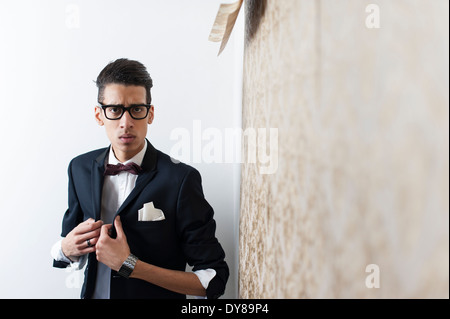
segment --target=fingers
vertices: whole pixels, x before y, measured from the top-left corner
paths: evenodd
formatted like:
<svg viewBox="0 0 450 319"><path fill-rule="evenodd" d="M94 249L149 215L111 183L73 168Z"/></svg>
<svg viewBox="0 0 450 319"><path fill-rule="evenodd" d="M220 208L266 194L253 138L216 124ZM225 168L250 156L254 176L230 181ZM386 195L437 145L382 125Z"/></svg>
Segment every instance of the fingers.
<svg viewBox="0 0 450 319"><path fill-rule="evenodd" d="M86 248L93 248L97 243L99 239L99 237L95 238L93 238L86 240L86 243L85 241Z"/></svg>
<svg viewBox="0 0 450 319"><path fill-rule="evenodd" d="M77 240L77 242L72 244L71 248L70 249L67 253L65 252L63 253L67 256L75 256L75 257L83 255L97 251L96 250L95 244L96 245L98 241L98 236L94 238L88 238L84 240ZM88 241L89 239L89 243L88 245Z"/></svg>
<svg viewBox="0 0 450 319"><path fill-rule="evenodd" d="M98 241L103 223L101 220L97 221L91 218L81 223L76 227L74 237L75 245L76 243L77 254L82 255L94 252L96 250L95 246ZM88 239L90 245L88 245Z"/></svg>
<svg viewBox="0 0 450 319"><path fill-rule="evenodd" d="M101 228L95 230L85 234L78 236L77 246L78 252L81 256L82 255L96 251L96 245L98 242L100 238L101 234ZM109 226L111 225L105 225L105 227Z"/></svg>
<svg viewBox="0 0 450 319"><path fill-rule="evenodd" d="M89 253L96 252L97 248L99 242L106 242L111 239L110 234L112 230L113 226L112 224L106 224L105 226L101 220L97 221L91 218L81 223L73 230L71 238L72 243L69 250L74 256L84 255ZM115 217L114 224L117 231L117 237L121 239L126 238L123 230L121 220L120 222L120 217Z"/></svg>
<svg viewBox="0 0 450 319"><path fill-rule="evenodd" d="M117 235L118 236L114 238L110 237L110 233L113 229L113 225L110 224L102 226L100 236L98 239L98 242L96 246L96 259L112 269L118 271L124 261L130 253L130 249L127 242L122 226L119 216L114 221L114 225Z"/></svg>
<svg viewBox="0 0 450 319"><path fill-rule="evenodd" d="M62 241L61 245L64 255L69 256L77 257L88 253L95 252L95 245L97 242L101 231L101 227L103 224L102 220L96 221L90 218L85 221L81 223L70 232ZM91 247L86 243L89 239Z"/></svg>
<svg viewBox="0 0 450 319"><path fill-rule="evenodd" d="M117 238L121 239L126 237L123 230L122 225L120 218L120 216L117 216L114 221L114 223L116 230L117 234Z"/></svg>
<svg viewBox="0 0 450 319"><path fill-rule="evenodd" d="M79 251L81 255L82 255L94 252L96 251L96 245L98 241L98 238L91 238L93 239L88 239L89 241L89 246L87 240L83 243L78 246L80 246Z"/></svg>
<svg viewBox="0 0 450 319"><path fill-rule="evenodd" d="M103 221L100 220L96 222L91 218L82 223L81 223L74 229L76 234L83 234L94 230L99 228L103 225Z"/></svg>
<svg viewBox="0 0 450 319"><path fill-rule="evenodd" d="M80 244L84 243L89 239L99 238L101 232L101 228L98 228L94 230L77 236L77 242L75 243Z"/></svg>

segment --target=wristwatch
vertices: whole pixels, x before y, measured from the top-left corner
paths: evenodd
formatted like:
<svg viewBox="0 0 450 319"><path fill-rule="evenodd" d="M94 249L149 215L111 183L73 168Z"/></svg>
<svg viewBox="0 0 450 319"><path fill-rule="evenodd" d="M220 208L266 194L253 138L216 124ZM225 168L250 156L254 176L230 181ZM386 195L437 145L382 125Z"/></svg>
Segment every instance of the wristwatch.
<svg viewBox="0 0 450 319"><path fill-rule="evenodd" d="M121 267L118 272L118 274L128 279L135 267L136 263L138 260L138 258L132 254L131 253L123 263Z"/></svg>

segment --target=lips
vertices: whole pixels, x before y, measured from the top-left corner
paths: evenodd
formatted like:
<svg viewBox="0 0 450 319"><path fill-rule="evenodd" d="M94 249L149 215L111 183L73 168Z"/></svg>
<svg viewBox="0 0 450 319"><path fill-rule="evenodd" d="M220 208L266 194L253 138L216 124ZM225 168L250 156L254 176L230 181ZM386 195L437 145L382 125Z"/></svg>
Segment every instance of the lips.
<svg viewBox="0 0 450 319"><path fill-rule="evenodd" d="M131 134L124 134L120 136L119 137L119 138L122 142L126 143L130 143L134 141L136 137L137 136L135 136Z"/></svg>

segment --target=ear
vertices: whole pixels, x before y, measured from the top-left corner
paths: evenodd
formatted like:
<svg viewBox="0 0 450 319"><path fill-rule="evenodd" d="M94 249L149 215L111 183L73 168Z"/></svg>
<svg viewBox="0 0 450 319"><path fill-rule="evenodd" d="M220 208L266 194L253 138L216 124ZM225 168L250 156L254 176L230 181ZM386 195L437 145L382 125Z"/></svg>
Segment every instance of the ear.
<svg viewBox="0 0 450 319"><path fill-rule="evenodd" d="M101 108L100 108L97 106L95 106L95 119L98 124L98 125L103 126L104 124L103 120L103 116Z"/></svg>
<svg viewBox="0 0 450 319"><path fill-rule="evenodd" d="M152 124L152 123L154 119L154 107L152 104L151 107L149 111L148 124Z"/></svg>

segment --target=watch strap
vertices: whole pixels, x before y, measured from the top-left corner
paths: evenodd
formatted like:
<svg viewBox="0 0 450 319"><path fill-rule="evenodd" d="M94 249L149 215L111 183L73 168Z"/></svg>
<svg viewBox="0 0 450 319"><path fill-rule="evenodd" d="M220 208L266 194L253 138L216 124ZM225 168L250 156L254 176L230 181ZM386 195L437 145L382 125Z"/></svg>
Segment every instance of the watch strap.
<svg viewBox="0 0 450 319"><path fill-rule="evenodd" d="M132 254L131 253L123 263L121 267L117 273L123 277L128 279L135 267L138 258Z"/></svg>

